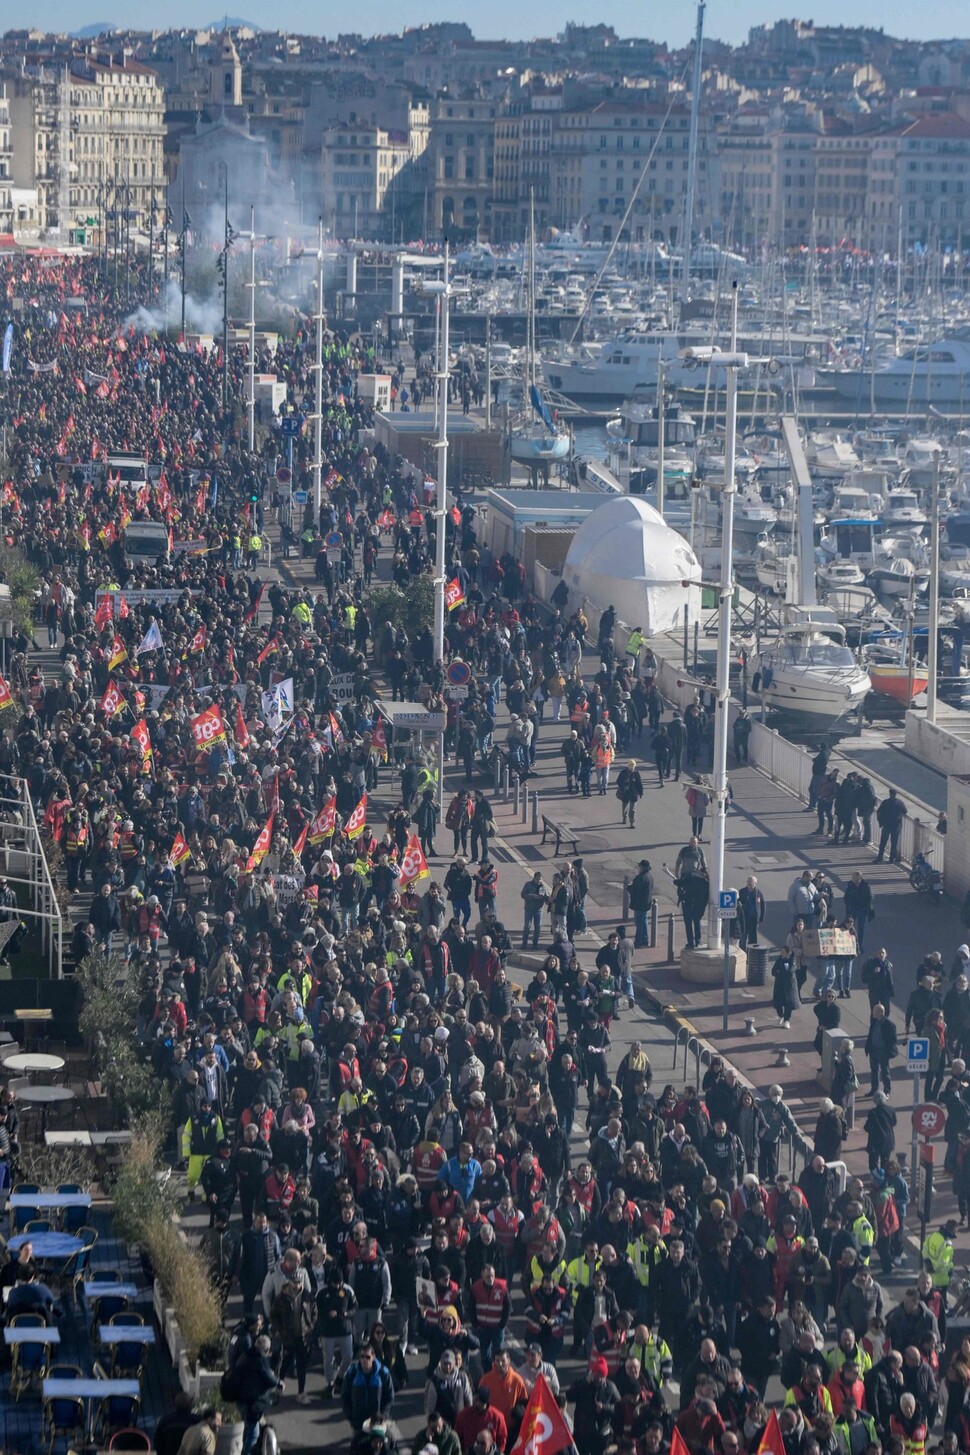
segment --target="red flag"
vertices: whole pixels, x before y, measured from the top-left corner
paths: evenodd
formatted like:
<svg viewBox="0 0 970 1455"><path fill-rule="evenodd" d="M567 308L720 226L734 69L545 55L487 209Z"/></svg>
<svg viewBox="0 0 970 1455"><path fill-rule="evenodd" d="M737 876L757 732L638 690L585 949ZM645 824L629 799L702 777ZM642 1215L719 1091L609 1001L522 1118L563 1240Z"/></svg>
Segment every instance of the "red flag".
<svg viewBox="0 0 970 1455"><path fill-rule="evenodd" d="M346 838L353 839L360 835L367 821L367 804L368 796L365 792L344 827L343 833Z"/></svg>
<svg viewBox="0 0 970 1455"><path fill-rule="evenodd" d="M573 1444L573 1437L560 1408L543 1375L539 1373L525 1409L518 1437L509 1455L556 1455ZM671 1455L687 1455L686 1446L681 1452L671 1443ZM681 1438L675 1429L674 1438Z"/></svg>
<svg viewBox="0 0 970 1455"><path fill-rule="evenodd" d="M206 645L206 629L204 624L200 626L192 640L188 649L188 654L197 654L205 651Z"/></svg>
<svg viewBox="0 0 970 1455"><path fill-rule="evenodd" d="M0 713L7 709L16 707L12 694L8 685L4 678L0 675ZM335 804L335 799L331 801Z"/></svg>
<svg viewBox="0 0 970 1455"><path fill-rule="evenodd" d="M388 754L386 736L382 718L377 718L371 733L371 751L377 753L385 763L388 759Z"/></svg>
<svg viewBox="0 0 970 1455"><path fill-rule="evenodd" d="M123 593L119 593L118 612L119 618L123 620L128 618L130 614L130 610L126 601Z"/></svg>
<svg viewBox="0 0 970 1455"><path fill-rule="evenodd" d="M170 855L173 865L179 866L191 857L191 852L181 833L176 833L172 847L170 851Z"/></svg>
<svg viewBox="0 0 970 1455"><path fill-rule="evenodd" d="M196 749L203 750L225 741L225 727L219 705L214 705L190 720Z"/></svg>
<svg viewBox="0 0 970 1455"><path fill-rule="evenodd" d="M144 719L140 719L131 730L131 739L140 752L142 759L143 774L150 774L152 769L153 755L151 740L147 723Z"/></svg>
<svg viewBox="0 0 970 1455"><path fill-rule="evenodd" d="M108 685L99 704L100 708L109 719L113 717L125 707L125 701L118 687L113 680L109 680Z"/></svg>
<svg viewBox="0 0 970 1455"><path fill-rule="evenodd" d="M308 836L309 824L305 824L293 847L294 855L299 859L306 845Z"/></svg>
<svg viewBox="0 0 970 1455"><path fill-rule="evenodd" d="M275 635L266 645L257 657L257 665L261 665L267 658L278 651L278 640Z"/></svg>
<svg viewBox="0 0 970 1455"><path fill-rule="evenodd" d="M430 877L430 872L426 859L416 835L409 836L401 863L401 881L402 886Z"/></svg>
<svg viewBox="0 0 970 1455"><path fill-rule="evenodd" d="M204 485L200 485L196 493L195 508L197 512L201 514L205 511L206 499L206 491Z"/></svg>
<svg viewBox="0 0 970 1455"><path fill-rule="evenodd" d="M776 1411L772 1410L760 1440L757 1455L786 1455L785 1446ZM672 1444L671 1449L671 1455L678 1455ZM686 1444L683 1455L687 1455Z"/></svg>
<svg viewBox="0 0 970 1455"><path fill-rule="evenodd" d="M244 621L248 624L255 620L258 614L264 590L264 583L261 583L256 599L245 615Z"/></svg>
<svg viewBox="0 0 970 1455"><path fill-rule="evenodd" d="M334 746L341 744L345 741L344 735L334 714L330 711L329 716L329 724Z"/></svg>
<svg viewBox="0 0 970 1455"><path fill-rule="evenodd" d="M94 623L97 629L101 630L113 620L113 597L109 594L104 594L98 604L94 618Z"/></svg>
<svg viewBox="0 0 970 1455"><path fill-rule="evenodd" d="M240 749L244 749L248 747L250 742L250 738L243 714L241 703L237 702L235 720L235 736L237 745Z"/></svg>
<svg viewBox="0 0 970 1455"><path fill-rule="evenodd" d="M273 816L279 811L280 804L279 791L279 775L277 771L273 776L268 785L265 797L267 808Z"/></svg>
<svg viewBox="0 0 970 1455"><path fill-rule="evenodd" d="M254 846L246 865L247 872L252 872L262 861L269 849L271 843L273 825L275 814L271 813Z"/></svg>
<svg viewBox="0 0 970 1455"><path fill-rule="evenodd" d="M458 579L454 578L452 581L448 582L445 588L445 605L450 612L456 608L465 601L465 595Z"/></svg>
<svg viewBox="0 0 970 1455"><path fill-rule="evenodd" d="M112 671L129 657L124 643L116 633L108 654L108 666L110 671Z"/></svg>
<svg viewBox="0 0 970 1455"><path fill-rule="evenodd" d="M336 796L331 796L324 805L320 812L309 826L308 834L310 845L315 846L333 834L336 821Z"/></svg>

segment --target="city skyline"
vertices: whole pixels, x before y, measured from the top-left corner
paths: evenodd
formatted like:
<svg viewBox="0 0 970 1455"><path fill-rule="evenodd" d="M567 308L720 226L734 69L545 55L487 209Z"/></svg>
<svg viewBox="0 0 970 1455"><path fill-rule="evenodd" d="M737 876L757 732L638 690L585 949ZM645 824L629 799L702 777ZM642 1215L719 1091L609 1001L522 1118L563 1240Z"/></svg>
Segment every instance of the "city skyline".
<svg viewBox="0 0 970 1455"><path fill-rule="evenodd" d="M946 0L928 0L915 11L896 0L885 5L876 0L858 0L849 16L836 0L826 0L803 7L778 7L777 0L745 0L730 6L719 0L708 0L706 34L734 45L743 42L750 27L790 18L812 19L818 25L872 26L903 39L918 41L955 39L960 33L953 28L954 9ZM595 21L612 25L620 36L646 36L675 47L686 45L695 27L695 7L691 5L651 14L629 0L613 0L598 9ZM583 15L563 8L551 0L540 0L526 12L504 0L497 0L486 24L471 25L477 39L519 40L558 34L570 19L581 23ZM144 0L128 0L122 19L107 10L92 10L90 0L54 0L45 7L42 25L48 31L75 31L97 22L148 30L158 26L158 8ZM268 0L250 0L238 9L243 19L261 28L331 36L352 31L352 22L327 15L317 29L308 24L306 8L292 0L270 4ZM402 28L467 19L450 4L411 0L392 5L380 0L367 12L372 20L366 34L398 33ZM165 5L164 17L166 29L199 26L198 9L184 0Z"/></svg>

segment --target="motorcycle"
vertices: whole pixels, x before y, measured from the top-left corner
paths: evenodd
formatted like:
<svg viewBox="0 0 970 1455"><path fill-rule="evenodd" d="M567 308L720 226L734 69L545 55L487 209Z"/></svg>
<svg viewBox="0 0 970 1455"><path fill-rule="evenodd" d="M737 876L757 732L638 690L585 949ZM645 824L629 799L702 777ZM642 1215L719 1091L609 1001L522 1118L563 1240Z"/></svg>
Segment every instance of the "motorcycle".
<svg viewBox="0 0 970 1455"><path fill-rule="evenodd" d="M928 894L934 903L941 903L943 895L943 873L932 866L924 853L920 850L915 857L909 878L911 886L921 895Z"/></svg>

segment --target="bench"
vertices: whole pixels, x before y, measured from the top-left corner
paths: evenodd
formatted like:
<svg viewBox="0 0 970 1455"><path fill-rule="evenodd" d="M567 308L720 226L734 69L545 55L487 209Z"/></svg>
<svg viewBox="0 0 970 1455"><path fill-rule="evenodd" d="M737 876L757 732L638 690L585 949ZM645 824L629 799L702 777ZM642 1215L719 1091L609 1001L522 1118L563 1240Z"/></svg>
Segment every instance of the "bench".
<svg viewBox="0 0 970 1455"><path fill-rule="evenodd" d="M572 845L571 852L575 854L578 850L578 839L575 831L543 814L542 818L543 828L541 843L545 845L548 835L552 834L555 838L555 851L557 855L561 852L561 842L564 841Z"/></svg>

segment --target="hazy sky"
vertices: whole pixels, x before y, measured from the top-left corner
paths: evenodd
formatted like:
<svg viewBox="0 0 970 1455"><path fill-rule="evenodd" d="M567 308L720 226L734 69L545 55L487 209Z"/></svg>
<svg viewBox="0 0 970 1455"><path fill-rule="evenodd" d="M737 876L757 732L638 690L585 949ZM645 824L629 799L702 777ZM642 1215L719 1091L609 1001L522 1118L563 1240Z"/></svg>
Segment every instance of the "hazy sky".
<svg viewBox="0 0 970 1455"><path fill-rule="evenodd" d="M920 39L968 34L965 8L948 0L923 0L917 7L899 0L857 0L849 7L835 0L779 7L778 0L708 0L706 29L710 35L735 43L743 40L750 25L768 23L782 16L810 17L818 24L880 25L896 36ZM469 19L478 38L505 36L517 39L558 33L569 18L609 22L622 35L646 35L679 47L693 32L695 7L691 0L674 6L651 6L629 0L601 0L595 8L553 0L535 0L527 7L510 0L493 0L486 18ZM383 0L347 12L335 6L315 6L293 0L239 0L228 12L273 29L321 33L331 36L360 27L370 32L399 32L403 26L470 17L467 7L447 0ZM32 15L16 18L9 10L0 24L34 24L52 30L72 30L93 22L115 21L137 28L199 25L219 18L218 10L192 0L123 0L49 0Z"/></svg>

